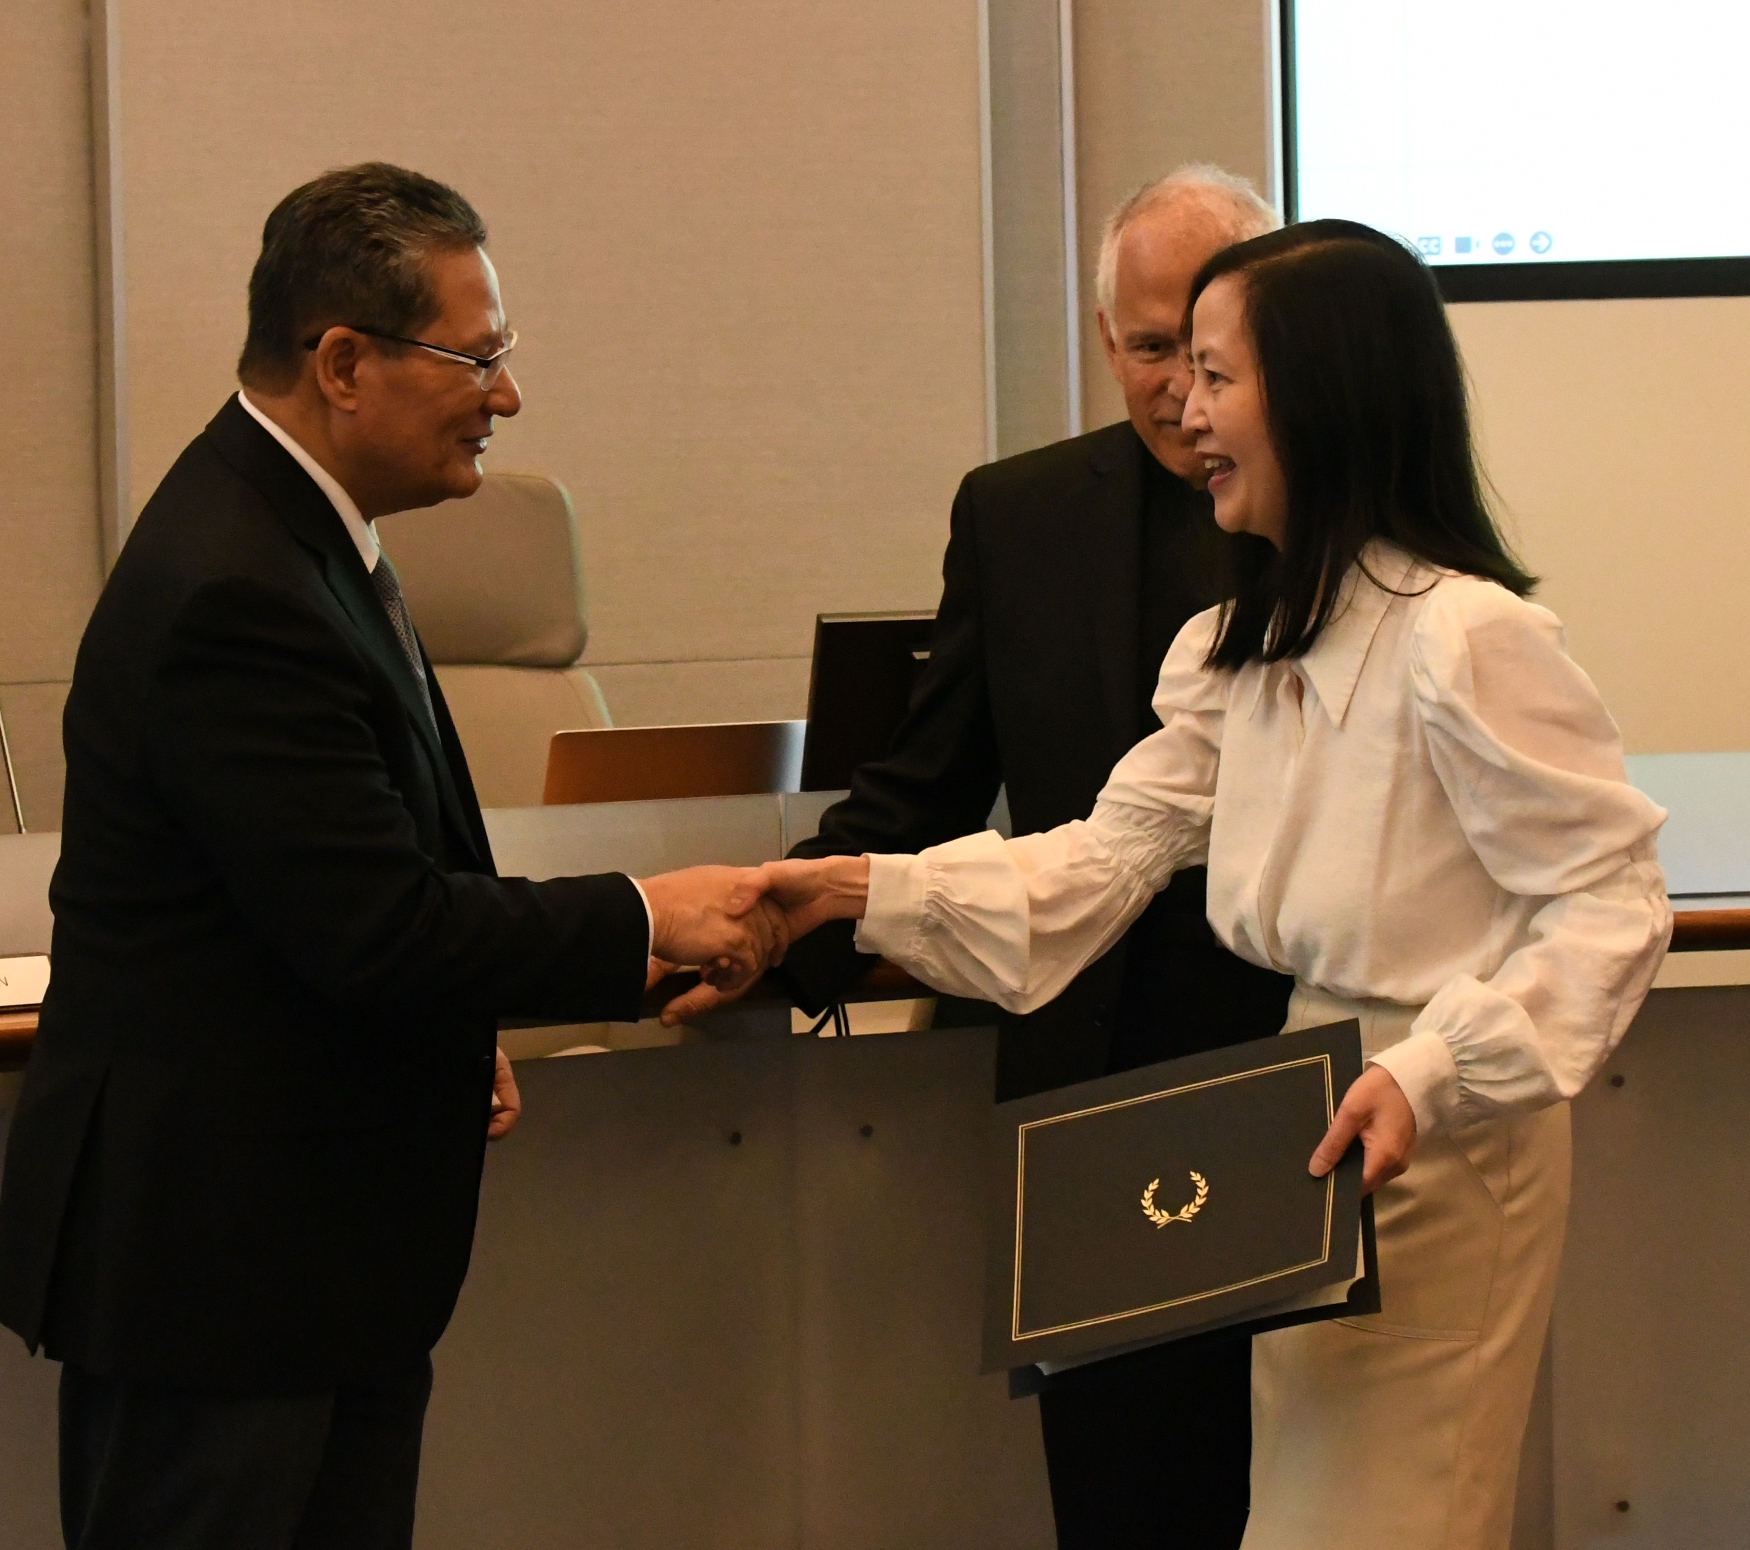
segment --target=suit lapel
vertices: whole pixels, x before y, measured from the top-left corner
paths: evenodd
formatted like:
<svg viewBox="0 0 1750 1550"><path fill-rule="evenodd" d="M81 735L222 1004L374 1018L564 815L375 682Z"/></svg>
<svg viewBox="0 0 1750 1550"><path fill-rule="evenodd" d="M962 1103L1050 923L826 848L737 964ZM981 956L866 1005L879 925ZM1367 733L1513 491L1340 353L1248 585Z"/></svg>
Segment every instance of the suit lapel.
<svg viewBox="0 0 1750 1550"><path fill-rule="evenodd" d="M1139 571L1142 490L1140 456L1147 453L1127 422L1121 435L1103 436L1090 451L1091 497L1079 531L1086 582L1080 592L1094 611L1091 623L1109 732L1111 761L1115 763L1136 742L1140 587Z"/></svg>
<svg viewBox="0 0 1750 1550"><path fill-rule="evenodd" d="M488 857L483 828L471 819L459 791L465 785L473 805L473 792L459 744L450 725L453 761L440 730L427 713L410 665L355 546L333 504L297 462L232 397L206 429L221 455L272 504L293 534L319 560L327 586L356 631L367 654L392 683L426 753L444 815L462 852L478 862ZM441 701L436 678L426 663L434 710ZM448 725L447 707L441 718Z"/></svg>
<svg viewBox="0 0 1750 1550"><path fill-rule="evenodd" d="M389 676L433 770L441 808L464 855L475 851L474 860L479 859L475 836L458 789L457 770L467 771L458 743L454 765L443 745L439 728L428 714L408 661L357 550L326 497L320 497L328 516L340 532L341 545L320 550L328 585L359 632L373 660ZM439 697L437 682L421 646L421 654L426 666L434 716Z"/></svg>

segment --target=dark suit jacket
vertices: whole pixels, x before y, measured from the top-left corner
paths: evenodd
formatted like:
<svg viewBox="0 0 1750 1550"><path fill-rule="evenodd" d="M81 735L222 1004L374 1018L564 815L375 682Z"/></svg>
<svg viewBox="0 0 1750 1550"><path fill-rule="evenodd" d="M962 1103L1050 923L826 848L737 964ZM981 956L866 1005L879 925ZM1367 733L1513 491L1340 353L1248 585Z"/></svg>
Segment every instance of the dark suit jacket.
<svg viewBox="0 0 1750 1550"><path fill-rule="evenodd" d="M633 883L620 875L533 882L497 879L467 767L434 675L435 729L359 555L332 505L297 464L233 399L180 457L142 514L86 628L64 717L67 786L61 859L52 884L54 975L10 1135L0 1206L0 1321L56 1356L102 1375L236 1392L319 1389L404 1366L432 1348L449 1318L470 1254L499 1016L636 1019L645 974L648 920Z"/></svg>
<svg viewBox="0 0 1750 1550"><path fill-rule="evenodd" d="M1147 731L1139 636L1141 526L1147 449L1127 421L980 468L966 476L955 500L931 655L889 756L856 772L850 796L826 812L818 836L794 848L796 856L910 852L983 828L1000 786L1006 785L1013 833L1039 832L1088 815L1113 766ZM1217 944L1205 919L1205 873L1196 869L1178 874L1131 933L1049 1006L1020 1019L965 1002L948 1016L1000 1024L998 1096L1008 1098L1103 1075L1111 1070L1279 1031L1291 982L1242 962ZM1206 512L1173 535L1175 594L1153 600L1180 624L1223 598L1231 543ZM873 961L855 952L849 922L823 928L792 946L783 971L799 1001L813 1011L841 995ZM1126 992L1125 962L1145 952L1151 989L1144 1006Z"/></svg>

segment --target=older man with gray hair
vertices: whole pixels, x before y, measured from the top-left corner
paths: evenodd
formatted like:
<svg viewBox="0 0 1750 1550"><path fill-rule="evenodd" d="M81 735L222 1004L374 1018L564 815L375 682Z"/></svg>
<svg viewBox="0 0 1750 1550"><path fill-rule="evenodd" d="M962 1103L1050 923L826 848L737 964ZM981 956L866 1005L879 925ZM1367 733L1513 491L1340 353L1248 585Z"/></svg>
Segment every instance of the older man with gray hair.
<svg viewBox="0 0 1750 1550"><path fill-rule="evenodd" d="M1107 221L1098 268L1098 323L1109 363L1126 399L1128 420L971 471L956 497L931 657L889 757L857 772L850 795L826 813L818 837L795 848L796 856L914 851L981 828L1005 785L1015 833L1039 832L1088 815L1113 764L1159 725L1150 705L1159 667L1182 624L1223 597L1227 554L1239 541L1216 528L1192 441L1179 423L1190 380L1181 331L1192 278L1211 254L1279 224L1248 182L1208 165L1188 165L1138 190ZM1066 1549L1234 1550L1245 1531L1250 1448L1249 1339L1217 1333L1039 1379L1041 1420L1059 1542ZM936 1025L999 1025L997 1098L1008 1099L1280 1030L1292 982L1239 961L1216 942L1206 922L1202 869L1179 873L1122 940L1051 1005L1020 1018L979 1003L938 1003ZM840 998L871 961L855 952L849 922L836 922L795 943L783 968L801 1005L815 1011Z"/></svg>

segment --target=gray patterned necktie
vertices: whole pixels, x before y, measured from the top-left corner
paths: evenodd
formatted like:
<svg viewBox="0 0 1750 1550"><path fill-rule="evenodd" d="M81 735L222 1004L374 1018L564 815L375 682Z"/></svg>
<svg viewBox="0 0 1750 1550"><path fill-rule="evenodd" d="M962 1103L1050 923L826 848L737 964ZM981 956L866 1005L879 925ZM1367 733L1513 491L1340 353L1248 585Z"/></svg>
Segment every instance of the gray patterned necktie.
<svg viewBox="0 0 1750 1550"><path fill-rule="evenodd" d="M410 666L431 724L435 728L435 715L419 644L397 575L386 554L380 554L370 573L371 582L382 604Z"/></svg>

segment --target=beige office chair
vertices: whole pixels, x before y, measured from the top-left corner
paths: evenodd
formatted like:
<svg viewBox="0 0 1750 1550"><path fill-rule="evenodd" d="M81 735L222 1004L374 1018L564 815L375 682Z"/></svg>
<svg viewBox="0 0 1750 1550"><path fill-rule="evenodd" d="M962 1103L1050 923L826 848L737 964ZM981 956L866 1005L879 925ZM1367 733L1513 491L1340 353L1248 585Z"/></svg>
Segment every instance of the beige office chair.
<svg viewBox="0 0 1750 1550"><path fill-rule="evenodd" d="M412 616L427 648L459 732L482 807L531 806L542 803L549 743L556 731L612 725L595 678L578 663L589 637L575 514L564 486L542 475L490 473L474 497L379 520L378 534L401 579Z"/></svg>

